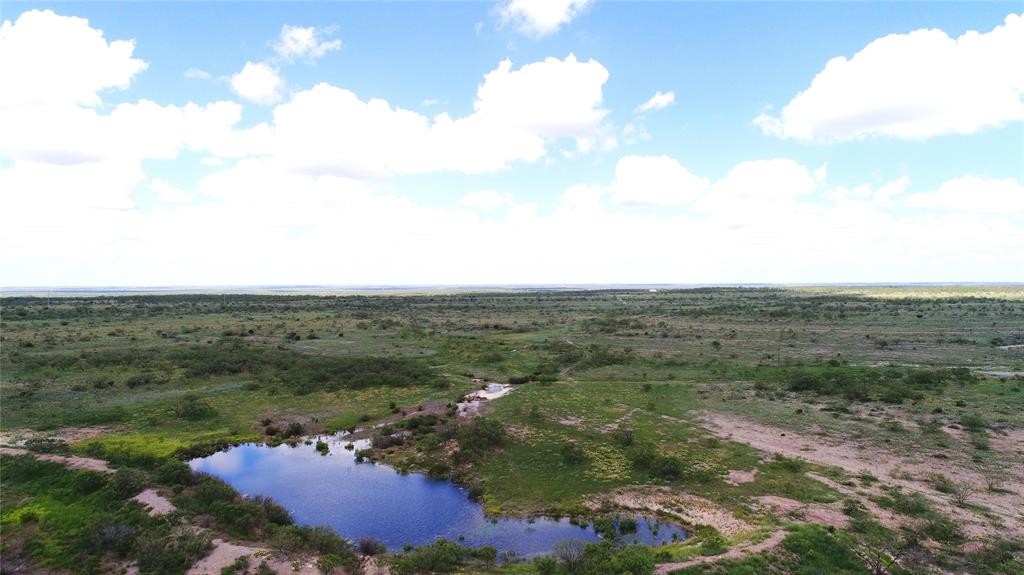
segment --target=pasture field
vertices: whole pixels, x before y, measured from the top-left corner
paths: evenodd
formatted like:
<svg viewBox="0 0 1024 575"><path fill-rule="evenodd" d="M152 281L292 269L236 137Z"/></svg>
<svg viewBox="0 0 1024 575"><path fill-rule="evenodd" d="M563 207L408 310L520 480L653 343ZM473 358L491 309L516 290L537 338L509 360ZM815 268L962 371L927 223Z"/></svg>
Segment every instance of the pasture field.
<svg viewBox="0 0 1024 575"><path fill-rule="evenodd" d="M329 557L338 572L587 573L1024 573L1024 286L932 286L927 287L713 288L674 290L529 291L324 295L198 294L3 298L0 359L0 427L4 571L181 573L224 543L256 549L247 572L257 572L263 555L310 563ZM344 429L372 440L363 456L404 470L424 472L464 484L490 514L566 516L599 523L630 514L654 515L689 528L690 539L652 549L594 545L573 561L565 548L548 558L524 560L465 550L452 543L381 553L296 524L272 502L242 498L214 478L190 476L182 461L243 441L289 442ZM487 382L512 383L512 393L481 406L475 417L457 417L455 403ZM151 487L175 505L169 516L150 516L129 498ZM107 461L110 473L66 468L59 463L79 458ZM266 560L266 569L290 572L280 560Z"/></svg>

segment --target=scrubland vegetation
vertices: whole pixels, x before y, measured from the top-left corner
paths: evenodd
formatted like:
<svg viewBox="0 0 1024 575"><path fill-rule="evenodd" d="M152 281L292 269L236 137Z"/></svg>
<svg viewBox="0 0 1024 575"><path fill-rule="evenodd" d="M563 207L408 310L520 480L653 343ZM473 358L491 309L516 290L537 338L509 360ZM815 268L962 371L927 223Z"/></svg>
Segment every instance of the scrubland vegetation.
<svg viewBox="0 0 1024 575"><path fill-rule="evenodd" d="M2 455L2 548L5 572L26 568L55 572L104 573L137 566L141 573L181 573L208 553L214 538L270 549L279 559L316 561L323 572L357 572L368 558L396 573L782 573L1021 573L1024 567L1024 354L1024 329L1024 288L982 287L925 288L696 289L692 290L418 294L394 296L188 295L3 299L0 403L3 443L21 449ZM372 442L358 457L457 481L492 514L567 516L596 523L607 536L601 544L564 543L549 556L527 559L444 541L414 549L380 549L373 541L349 542L327 529L294 524L287 511L268 499L241 496L215 477L193 474L184 461L240 441L297 442L310 434L352 429ZM688 527L689 539L657 547L616 544L612 519L640 512ZM487 380L515 385L511 394L484 406L478 417L457 417L455 402ZM43 452L105 460L115 473L68 468L59 461L36 461ZM131 498L153 487L175 505L170 514L150 516ZM254 556L232 567L235 574L270 569L266 559Z"/></svg>

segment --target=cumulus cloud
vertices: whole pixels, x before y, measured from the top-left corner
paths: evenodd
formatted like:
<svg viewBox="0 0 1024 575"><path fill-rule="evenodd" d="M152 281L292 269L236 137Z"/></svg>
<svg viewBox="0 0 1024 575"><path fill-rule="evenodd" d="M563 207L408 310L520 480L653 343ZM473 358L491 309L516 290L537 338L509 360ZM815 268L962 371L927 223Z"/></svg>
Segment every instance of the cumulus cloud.
<svg viewBox="0 0 1024 575"><path fill-rule="evenodd" d="M663 94L661 91L657 91L650 99L635 108L634 113L641 114L651 111L663 109L675 103L675 94L673 90Z"/></svg>
<svg viewBox="0 0 1024 575"><path fill-rule="evenodd" d="M3 79L3 87L0 91L0 108L11 112L13 108L34 107L58 104L77 104L94 107L101 104L101 93L106 90L127 88L134 77L148 67L145 61L132 57L135 46L134 40L117 40L108 42L101 31L91 28L84 18L60 16L49 10L31 10L21 14L14 23L6 19L0 27L0 75Z"/></svg>
<svg viewBox="0 0 1024 575"><path fill-rule="evenodd" d="M272 153L290 169L309 174L330 174L359 177L379 177L397 173L422 173L434 171L483 172L501 169L516 161L533 162L545 155L548 143L562 138L583 139L595 137L607 112L601 108L602 88L609 74L597 61L580 62L571 54L563 60L551 58L514 69L507 59L486 75L478 89L473 113L456 119L443 112L432 118L394 106L381 99L362 100L354 92L324 83L294 94L291 100L274 108Z"/></svg>
<svg viewBox="0 0 1024 575"><path fill-rule="evenodd" d="M232 90L240 97L258 104L273 104L281 99L284 82L276 69L267 63L256 63L249 61L244 66L242 70L232 75L230 81Z"/></svg>
<svg viewBox="0 0 1024 575"><path fill-rule="evenodd" d="M513 26L522 34L533 37L542 37L557 32L563 25L567 24L580 15L592 4L593 0L507 0L499 5L498 12L501 26L509 25Z"/></svg>
<svg viewBox="0 0 1024 575"><path fill-rule="evenodd" d="M614 198L600 187L584 183L568 187L552 211L514 202L496 214L481 214L458 205L439 206L392 195L366 182L330 175L299 174L284 169L270 158L244 160L200 179L195 191L208 199L201 203L169 205L148 211L117 209L141 176L128 170L107 203L83 213L82 204L64 208L54 195L63 185L107 187L108 182L90 179L86 164L19 174L39 191L33 218L21 207L0 211L2 284L237 284L314 283L325 284L436 283L447 284L635 282L992 281L1015 279L1009 271L1024 266L1021 250L991 250L993 238L1005 246L1024 243L1024 225L1004 215L921 210L906 213L856 202L821 202L817 195L782 192L773 197L779 209L737 225L719 211L701 214L614 210ZM738 164L728 185L716 182L704 194L735 186L757 170L790 178L778 164ZM338 265L324 266L324 251L303 249L311 245L360 247L337 250ZM14 172L0 170L0 189L9 189ZM118 260L103 256L117 249ZM239 249L239 237L245 237L245 249Z"/></svg>
<svg viewBox="0 0 1024 575"><path fill-rule="evenodd" d="M552 208L542 208L495 190L482 190L446 205L393 195L371 177L444 171L476 173L539 160L562 143L601 142L607 117L601 94L609 73L598 62L553 58L519 67L503 62L481 79L472 111L460 117L424 115L326 83L298 92L274 108L268 122L241 129L242 105L232 102L168 106L144 99L109 107L96 107L107 91L126 87L146 65L132 56L131 42L109 41L82 21L37 11L30 41L63 53L43 58L11 47L25 41L22 21L4 23L0 68L0 155L11 160L0 169L0 285L122 284L421 283L851 281L1006 280L1024 266L1024 251L991 249L991 244L1024 245L1020 182L967 176L949 181L926 193L913 194L906 177L879 185L826 188L825 173L786 159L739 162L721 178L705 178L668 156L625 156L609 181L570 185ZM174 184L146 173L144 160L177 158L186 149L203 159L195 185ZM11 90L11 79L24 78L22 57L30 60L50 95L31 82ZM94 49L94 55L69 72L63 61ZM307 247L335 245L333 265L324 265L325 252ZM620 204L648 205L651 209L621 209ZM140 191L157 202L137 202Z"/></svg>
<svg viewBox="0 0 1024 575"><path fill-rule="evenodd" d="M1010 13L1001 25L988 32L970 31L955 39L938 29L920 29L907 34L894 34L874 40L851 58L839 57L830 60L809 86L790 101L777 116L765 112L753 120L765 133L788 139L828 142L850 140L876 135L915 140L946 134L969 134L1024 118L1024 16Z"/></svg>
<svg viewBox="0 0 1024 575"><path fill-rule="evenodd" d="M323 36L328 36L334 32L332 28L321 28L284 25L281 30L279 37L273 44L273 49L279 57L289 61L300 59L315 60L323 56L328 52L340 50L342 43L341 39L325 40Z"/></svg>
<svg viewBox="0 0 1024 575"><path fill-rule="evenodd" d="M602 100L602 88L609 76L608 71L597 60L579 61L572 53L563 60L551 57L542 61L524 65L518 70L513 70L511 60L503 60L496 69L485 75L483 84L479 87L474 107L476 113L491 119L523 127L543 137L582 137L590 135L608 112L600 107Z"/></svg>
<svg viewBox="0 0 1024 575"><path fill-rule="evenodd" d="M507 193L503 193L493 190L482 190L470 193L459 199L459 205L479 210L485 212L492 212L499 209L513 205L511 195Z"/></svg>
<svg viewBox="0 0 1024 575"><path fill-rule="evenodd" d="M614 179L609 188L615 203L660 206L676 206L692 200L707 190L709 183L708 179L695 176L675 160L667 156L638 156L632 155L621 158L616 165Z"/></svg>
<svg viewBox="0 0 1024 575"><path fill-rule="evenodd" d="M115 158L125 161L175 157L183 150L203 152L214 158L269 157L286 169L304 173L373 178L395 174L446 171L473 173L503 169L515 162L534 162L546 154L549 146L559 139L581 140L596 137L607 111L602 108L602 89L609 72L596 60L580 61L571 54L564 59L550 58L516 68L506 59L482 78L471 114L456 119L443 113L431 117L396 107L381 99L363 99L346 89L323 83L299 92L273 110L272 121L240 130L241 104L219 101L205 105L165 106L146 100L119 105L107 113L78 104L77 99L92 103L103 88L123 85L146 64L131 58L131 42L105 42L102 31L91 29L83 19L61 17L49 12L29 13L15 23L4 23L2 94L7 98L27 59L37 66L34 77L47 78L47 90L59 94L85 94L72 99L41 101L15 109L7 99L0 108L0 153L20 161L70 164ZM231 79L232 88L247 100L268 104L282 97L283 82L270 64L249 62ZM27 36L21 26L28 26L32 44L56 47L70 59L97 46L116 46L120 64L98 54L94 62L81 62L74 74L67 74L60 54L41 59L18 48ZM111 76L110 69L129 70L116 77ZM69 35L68 26L86 31ZM90 86L87 95L80 87Z"/></svg>
<svg viewBox="0 0 1024 575"><path fill-rule="evenodd" d="M967 213L983 213L1024 215L1024 185L1013 178L991 179L968 175L942 183L935 191L913 194L906 199L907 207Z"/></svg>
<svg viewBox="0 0 1024 575"><path fill-rule="evenodd" d="M216 102L203 106L190 103L184 106L162 106L146 99L135 103L120 104L108 114L102 115L91 109L59 106L33 108L9 115L3 112L3 129L0 133L0 153L16 159L57 164L70 164L108 159L133 160L174 158L183 149L209 150L223 156L236 156L244 149L252 148L260 139L261 129L242 131L233 129L241 116L241 106L232 102Z"/></svg>

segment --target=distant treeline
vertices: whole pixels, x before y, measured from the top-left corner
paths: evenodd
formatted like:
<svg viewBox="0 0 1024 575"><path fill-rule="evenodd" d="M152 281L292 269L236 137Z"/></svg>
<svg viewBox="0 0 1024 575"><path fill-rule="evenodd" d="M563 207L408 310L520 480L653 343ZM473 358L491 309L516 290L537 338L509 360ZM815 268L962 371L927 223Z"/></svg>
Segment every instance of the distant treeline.
<svg viewBox="0 0 1024 575"><path fill-rule="evenodd" d="M333 391L341 389L359 389L375 386L402 387L429 383L435 380L431 371L422 361L408 358L323 356L306 354L257 345L249 345L236 341L223 341L215 344L176 347L161 349L104 350L71 355L63 354L34 355L26 354L11 354L11 363L31 371L54 370L61 371L119 369L127 368L140 372L127 380L128 386L163 383L180 372L187 378L199 378L236 375L251 375L257 382L269 384L301 394L317 391Z"/></svg>

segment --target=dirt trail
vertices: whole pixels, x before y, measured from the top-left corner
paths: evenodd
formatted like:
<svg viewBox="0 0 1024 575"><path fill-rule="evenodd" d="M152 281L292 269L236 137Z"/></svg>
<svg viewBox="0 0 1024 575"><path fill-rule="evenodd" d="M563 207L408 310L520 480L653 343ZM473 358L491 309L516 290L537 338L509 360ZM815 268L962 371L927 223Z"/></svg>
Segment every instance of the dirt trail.
<svg viewBox="0 0 1024 575"><path fill-rule="evenodd" d="M998 533L1002 535L1024 536L1024 516L1020 511L1024 506L1024 465L1011 466L1002 487L1008 492L994 492L986 489L987 478L969 467L969 461L924 459L923 453L913 459L905 455L832 437L808 436L792 430L773 427L757 423L735 416L712 412L706 412L703 423L713 433L721 438L746 444L767 453L802 459L821 465L836 466L853 475L864 473L878 477L886 483L921 493L945 513L960 518L966 533L981 536ZM999 518L996 522L976 512L954 505L948 495L937 492L927 481L934 474L943 474L958 482L965 482L975 487L971 501L989 508Z"/></svg>
<svg viewBox="0 0 1024 575"><path fill-rule="evenodd" d="M71 469L94 471L113 474L116 471L109 467L106 461L92 458L77 456L66 456L62 455L32 452L21 448L0 447L0 454L5 455L31 455L38 460L45 461L50 461L60 463Z"/></svg>
<svg viewBox="0 0 1024 575"><path fill-rule="evenodd" d="M148 508L148 515L153 516L164 515L174 511L175 507L169 500L161 495L153 488L148 488L131 499L139 502Z"/></svg>
<svg viewBox="0 0 1024 575"><path fill-rule="evenodd" d="M720 555L700 557L682 562L658 564L655 570L655 575L666 575L674 571L698 565L728 560L736 560L743 559L750 555L758 554L772 549L780 544L786 538L786 531L778 530L765 540L755 544L739 546L735 547Z"/></svg>

